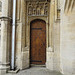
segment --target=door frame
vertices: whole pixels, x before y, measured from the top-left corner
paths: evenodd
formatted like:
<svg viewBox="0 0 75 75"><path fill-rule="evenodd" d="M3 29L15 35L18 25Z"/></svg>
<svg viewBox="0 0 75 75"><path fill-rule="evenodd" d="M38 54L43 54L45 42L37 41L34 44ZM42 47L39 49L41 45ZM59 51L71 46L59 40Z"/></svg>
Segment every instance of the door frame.
<svg viewBox="0 0 75 75"><path fill-rule="evenodd" d="M27 28L27 32L26 33L27 35L26 35L27 37L26 37L27 42L26 43L27 43L27 47L29 48L29 61L30 61L30 23L31 23L31 21L35 20L35 19L41 19L41 20L44 20L46 22L46 62L47 62L48 38L50 36L48 34L49 34L49 30L48 29L49 27L48 17L47 16L29 16L26 25L27 27L26 28ZM45 64L46 65L46 63ZM30 62L29 62L30 63ZM31 64L30 64L31 65Z"/></svg>

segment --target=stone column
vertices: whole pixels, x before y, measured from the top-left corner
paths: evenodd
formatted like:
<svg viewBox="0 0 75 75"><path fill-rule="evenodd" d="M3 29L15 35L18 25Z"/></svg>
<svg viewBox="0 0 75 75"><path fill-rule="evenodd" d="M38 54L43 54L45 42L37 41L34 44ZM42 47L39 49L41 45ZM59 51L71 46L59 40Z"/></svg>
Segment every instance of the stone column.
<svg viewBox="0 0 75 75"><path fill-rule="evenodd" d="M9 24L8 19L9 21L8 14L8 1L10 0L2 0L2 11L1 24L1 51L0 55L1 53L0 66L0 75L5 75L6 71L10 68L9 65L9 54L8 51L9 53L8 48L8 32L7 34L8 30L9 29L7 29Z"/></svg>
<svg viewBox="0 0 75 75"><path fill-rule="evenodd" d="M55 7L55 0L51 0L50 7L49 22L49 46L47 50L47 58L46 67L51 70L53 70L53 53L54 55L53 46L53 40L54 42L53 35L53 27L54 19L54 15L55 11L54 13Z"/></svg>

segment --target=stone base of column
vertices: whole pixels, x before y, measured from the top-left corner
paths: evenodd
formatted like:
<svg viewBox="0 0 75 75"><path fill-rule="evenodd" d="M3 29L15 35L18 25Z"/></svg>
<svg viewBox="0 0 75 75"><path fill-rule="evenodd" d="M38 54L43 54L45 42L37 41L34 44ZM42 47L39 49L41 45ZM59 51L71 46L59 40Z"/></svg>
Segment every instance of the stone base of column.
<svg viewBox="0 0 75 75"><path fill-rule="evenodd" d="M9 70L8 73L14 73L14 74L18 72L19 72L20 69L15 69L17 70Z"/></svg>
<svg viewBox="0 0 75 75"><path fill-rule="evenodd" d="M10 68L10 66L6 65L2 65L4 64L0 65L0 75L5 75Z"/></svg>

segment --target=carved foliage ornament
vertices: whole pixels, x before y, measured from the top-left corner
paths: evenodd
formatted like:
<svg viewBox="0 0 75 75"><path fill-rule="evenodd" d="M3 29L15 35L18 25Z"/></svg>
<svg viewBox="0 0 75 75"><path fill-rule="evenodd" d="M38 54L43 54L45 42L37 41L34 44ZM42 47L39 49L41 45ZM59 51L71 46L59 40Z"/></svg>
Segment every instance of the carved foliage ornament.
<svg viewBox="0 0 75 75"><path fill-rule="evenodd" d="M27 2L28 10L27 8L28 12L28 15L31 16L38 16L42 15L43 16L47 16L48 14L48 2Z"/></svg>

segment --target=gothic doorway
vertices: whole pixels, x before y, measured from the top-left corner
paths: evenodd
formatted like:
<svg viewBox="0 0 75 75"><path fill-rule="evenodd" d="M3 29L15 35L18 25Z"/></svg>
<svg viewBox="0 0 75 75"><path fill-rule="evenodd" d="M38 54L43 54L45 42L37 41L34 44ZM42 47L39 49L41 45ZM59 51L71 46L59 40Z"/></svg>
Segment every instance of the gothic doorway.
<svg viewBox="0 0 75 75"><path fill-rule="evenodd" d="M30 36L31 40L30 41L30 63L32 64L41 65L45 65L46 61L46 22L40 19L37 19L33 20L30 24L30 33L31 31Z"/></svg>

